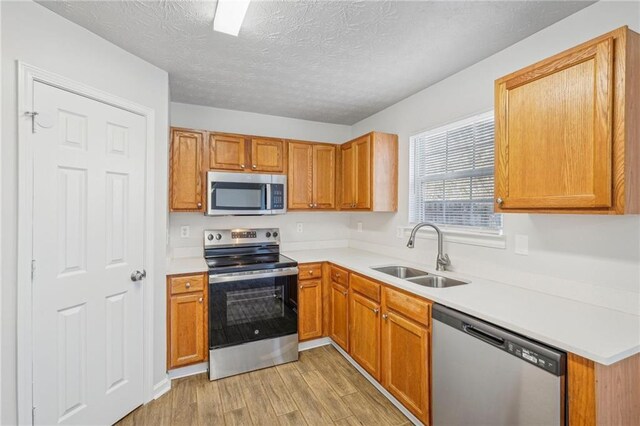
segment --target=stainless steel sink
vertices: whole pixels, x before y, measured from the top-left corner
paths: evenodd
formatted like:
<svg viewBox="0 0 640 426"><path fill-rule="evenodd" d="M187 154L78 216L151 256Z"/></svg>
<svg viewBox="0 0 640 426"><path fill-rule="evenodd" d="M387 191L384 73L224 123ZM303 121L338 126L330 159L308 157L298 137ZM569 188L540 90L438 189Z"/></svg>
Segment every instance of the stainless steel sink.
<svg viewBox="0 0 640 426"><path fill-rule="evenodd" d="M441 276L431 275L423 276L406 279L408 281L420 285L428 287L439 288L444 288L467 284L468 282L458 280Z"/></svg>
<svg viewBox="0 0 640 426"><path fill-rule="evenodd" d="M429 274L428 272L409 267L394 265L391 266L377 267L371 269L399 278L404 279L410 282L423 286L435 288L444 288L467 284L470 282Z"/></svg>
<svg viewBox="0 0 640 426"><path fill-rule="evenodd" d="M393 266L388 266L372 268L374 270L402 279L406 279L414 277L419 277L428 275L427 271L424 271L408 267L395 265Z"/></svg>

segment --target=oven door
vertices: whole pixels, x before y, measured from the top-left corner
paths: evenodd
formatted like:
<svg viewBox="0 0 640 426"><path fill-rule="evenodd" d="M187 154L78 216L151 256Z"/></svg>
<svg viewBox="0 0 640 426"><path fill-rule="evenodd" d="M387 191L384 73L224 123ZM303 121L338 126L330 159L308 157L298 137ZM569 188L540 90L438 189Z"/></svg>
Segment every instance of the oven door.
<svg viewBox="0 0 640 426"><path fill-rule="evenodd" d="M298 319L296 293L298 268L286 268L286 270L274 271L244 275L209 275L209 343L210 349L222 348L260 340L280 337L297 333Z"/></svg>
<svg viewBox="0 0 640 426"><path fill-rule="evenodd" d="M212 216L219 215L262 215L271 213L271 175L232 173L208 172L208 203L207 214Z"/></svg>

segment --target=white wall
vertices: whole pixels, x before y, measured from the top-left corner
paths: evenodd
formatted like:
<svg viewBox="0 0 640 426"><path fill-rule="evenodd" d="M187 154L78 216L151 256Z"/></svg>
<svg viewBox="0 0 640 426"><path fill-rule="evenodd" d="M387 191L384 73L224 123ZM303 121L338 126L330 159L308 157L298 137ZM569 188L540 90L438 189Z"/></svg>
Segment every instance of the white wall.
<svg viewBox="0 0 640 426"><path fill-rule="evenodd" d="M507 250L451 243L445 244L452 260L452 269L549 292L638 314L640 295L640 216L609 217L586 215L545 215L509 214L504 217L504 227L507 237ZM352 129L353 136L375 129L398 134L400 147L399 210L396 215L381 215L353 214L350 225L351 246L388 251L391 244L397 256L430 262L435 261L435 241L419 239L414 250L405 249L406 238L396 238L396 227L408 225L408 149L410 136L420 131L493 109L493 83L496 78L618 27L628 25L636 31L640 30L640 2L599 2L460 72L354 125ZM529 256L514 255L513 241L516 234L529 235ZM355 231L357 221L363 222L364 232ZM385 247L377 245L385 240Z"/></svg>
<svg viewBox="0 0 640 426"><path fill-rule="evenodd" d="M304 213L290 213L280 216L246 217L207 217L201 214L187 213L171 213L169 220L169 240L170 252L179 255L187 252L184 248L194 248L193 254L198 254L202 251L203 235L204 229L239 227L277 227L281 229L282 241L288 243L282 248L313 247L308 244L313 241L316 247L319 241L326 243L338 240L346 241L348 237L349 213L332 213L306 212ZM341 143L349 140L351 128L346 126L273 116L177 103L171 103L171 122L172 126L286 138L336 143ZM180 238L180 228L183 224L190 226L190 238ZM296 226L299 222L303 223L303 233L296 232Z"/></svg>
<svg viewBox="0 0 640 426"><path fill-rule="evenodd" d="M2 144L1 148L2 170L2 278L1 360L2 416L0 424L16 424L16 304L17 198L17 172L16 59L61 75L154 109L156 114L155 133L157 142L155 164L157 176L155 181L157 221L154 235L164 242L166 233L168 125L168 74L31 1L11 2L2 1L0 5L1 10L2 76ZM156 320L156 345L163 349L158 351L154 372L159 381L165 376L164 305L158 310L163 318ZM153 247L156 267L154 271L156 279L156 293L164 296L165 246L161 243Z"/></svg>

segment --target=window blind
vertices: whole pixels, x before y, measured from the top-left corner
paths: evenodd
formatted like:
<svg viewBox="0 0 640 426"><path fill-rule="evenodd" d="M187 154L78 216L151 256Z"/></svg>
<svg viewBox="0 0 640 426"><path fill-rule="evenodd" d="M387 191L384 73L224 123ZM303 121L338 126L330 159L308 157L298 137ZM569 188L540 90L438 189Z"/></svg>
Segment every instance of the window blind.
<svg viewBox="0 0 640 426"><path fill-rule="evenodd" d="M502 215L494 213L493 205L494 181L494 122L493 113L486 113L436 129L414 135L410 140L410 192L409 201L410 223L428 221L447 226L471 228L496 231L502 229Z"/></svg>

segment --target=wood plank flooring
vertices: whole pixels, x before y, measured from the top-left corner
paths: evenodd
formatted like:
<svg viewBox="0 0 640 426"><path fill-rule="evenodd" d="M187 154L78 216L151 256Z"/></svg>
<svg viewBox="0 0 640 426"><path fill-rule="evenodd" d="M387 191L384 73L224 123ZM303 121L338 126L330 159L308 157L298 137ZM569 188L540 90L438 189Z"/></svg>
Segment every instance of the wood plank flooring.
<svg viewBox="0 0 640 426"><path fill-rule="evenodd" d="M410 425L409 420L398 410L332 346L325 346L300 353L300 361L210 382L206 373L174 381L171 391L154 401L137 409L119 422L118 426L143 425L157 426L174 425L331 425Z"/></svg>

